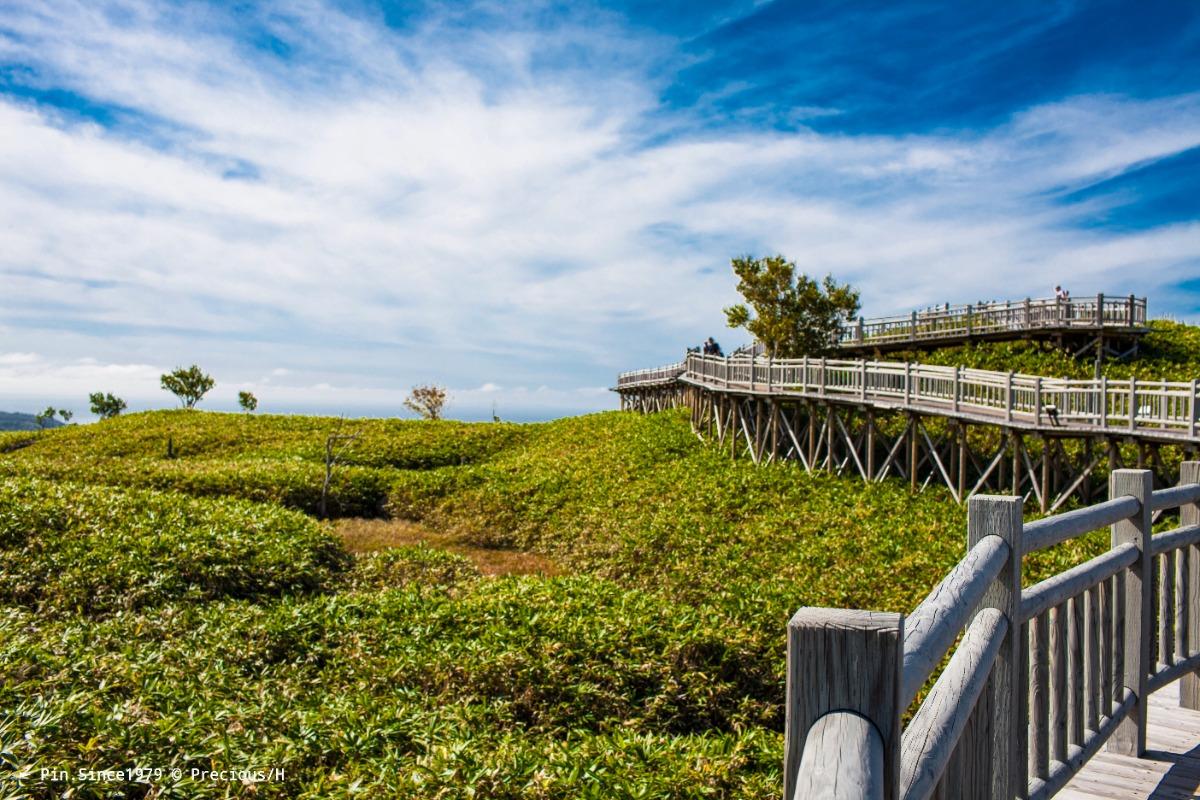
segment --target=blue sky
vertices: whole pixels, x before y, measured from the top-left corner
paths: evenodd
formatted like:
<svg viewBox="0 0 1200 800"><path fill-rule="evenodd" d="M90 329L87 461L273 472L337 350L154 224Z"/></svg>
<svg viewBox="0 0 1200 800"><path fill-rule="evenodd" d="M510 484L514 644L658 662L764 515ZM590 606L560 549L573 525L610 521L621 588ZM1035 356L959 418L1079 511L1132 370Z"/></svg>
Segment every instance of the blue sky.
<svg viewBox="0 0 1200 800"><path fill-rule="evenodd" d="M735 300L730 257L782 252L811 274L831 273L860 287L868 316L947 302L1046 294L1061 281L1078 296L1098 292L1149 295L1152 315L1200 318L1200 5L1188 2L986 3L881 2L379 3L371 0L213 3L0 1L0 409L31 410L53 403L84 412L89 391L113 391L138 408L170 405L156 378L165 369L197 362L218 378L212 408L232 408L238 390L255 391L264 410L394 414L411 385L433 381L451 388L453 416L531 419L611 407L615 372L665 362L710 333L729 345L742 337L723 328L721 308Z"/></svg>

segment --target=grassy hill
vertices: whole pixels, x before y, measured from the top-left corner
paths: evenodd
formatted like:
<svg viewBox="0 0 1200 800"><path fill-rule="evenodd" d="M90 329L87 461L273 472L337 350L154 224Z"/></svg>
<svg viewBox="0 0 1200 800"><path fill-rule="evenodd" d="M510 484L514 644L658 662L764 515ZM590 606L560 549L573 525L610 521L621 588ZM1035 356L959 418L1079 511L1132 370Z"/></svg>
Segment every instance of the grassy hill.
<svg viewBox="0 0 1200 800"><path fill-rule="evenodd" d="M231 789L255 797L774 798L781 784L784 633L788 615L801 605L842 605L908 611L962 554L965 513L937 489L912 496L902 484L805 473L795 464L734 462L696 439L681 412L642 416L614 412L530 425L405 422L168 411L139 414L27 436L0 435L0 712L0 782L18 797L102 790L41 779L41 768L179 767L159 789L166 796L224 797L231 786L191 778L189 769L284 769L284 780ZM1087 369L1041 348L1017 343L925 355L1022 369ZM1162 326L1143 363L1109 368L1193 371L1195 328ZM332 432L361 434L333 470L330 522L314 519L323 480L325 439ZM1031 579L1103 548L1095 535L1030 560ZM107 784L104 793L141 797L147 785Z"/></svg>

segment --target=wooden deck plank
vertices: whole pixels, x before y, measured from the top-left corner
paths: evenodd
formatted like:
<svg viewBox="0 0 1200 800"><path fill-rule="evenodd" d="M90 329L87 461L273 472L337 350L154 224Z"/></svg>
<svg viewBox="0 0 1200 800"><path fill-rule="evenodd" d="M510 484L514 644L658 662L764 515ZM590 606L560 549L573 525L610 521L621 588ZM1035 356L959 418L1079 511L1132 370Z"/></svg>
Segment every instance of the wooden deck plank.
<svg viewBox="0 0 1200 800"><path fill-rule="evenodd" d="M1140 759L1101 751L1054 797L1069 800L1194 800L1200 796L1200 712L1180 708L1178 682L1164 688L1150 697L1147 736L1148 751L1145 758Z"/></svg>

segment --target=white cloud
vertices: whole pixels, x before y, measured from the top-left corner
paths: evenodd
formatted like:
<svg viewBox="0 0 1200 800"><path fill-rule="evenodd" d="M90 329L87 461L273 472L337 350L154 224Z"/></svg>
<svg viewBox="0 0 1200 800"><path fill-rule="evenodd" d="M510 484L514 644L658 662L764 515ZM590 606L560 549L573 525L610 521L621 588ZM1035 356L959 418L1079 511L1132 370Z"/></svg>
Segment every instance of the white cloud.
<svg viewBox="0 0 1200 800"><path fill-rule="evenodd" d="M637 68L664 41L623 37L608 21L545 33L464 33L450 50L437 20L404 35L316 3L277 8L271 24L320 62L274 62L249 53L216 22L159 11L153 3L124 2L119 16L104 4L52 0L11 13L5 23L18 35L0 39L0 57L34 65L52 84L144 114L144 136L82 123L9 98L0 101L0 267L9 299L0 299L8 347L43 353L41 362L0 362L0 397L105 387L153 398L162 366L200 362L228 386L271 386L272 391L334 393L389 405L415 383L436 380L483 404L506 392L513 402L534 402L542 383L573 401L612 405L606 394L574 394L572 386L605 384L615 370L662 361L721 326L721 308L733 298L727 258L746 251L783 252L814 272L831 271L862 286L867 312L883 313L938 302L1041 293L1067 279L1076 295L1093 291L1150 293L1152 306L1200 255L1200 230L1189 224L1121 234L1083 227L1050 196L1200 143L1200 97L1141 101L1115 97L1079 97L1024 112L996 131L895 137L717 131L656 139L656 131L688 122L659 108L654 85ZM535 74L533 54L566 40L634 66Z"/></svg>

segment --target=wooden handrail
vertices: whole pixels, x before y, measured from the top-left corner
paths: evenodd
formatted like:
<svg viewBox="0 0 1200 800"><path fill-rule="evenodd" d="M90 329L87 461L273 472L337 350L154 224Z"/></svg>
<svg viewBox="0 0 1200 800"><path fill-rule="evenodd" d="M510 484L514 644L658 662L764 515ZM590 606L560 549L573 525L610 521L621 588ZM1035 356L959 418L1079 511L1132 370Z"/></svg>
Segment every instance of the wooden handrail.
<svg viewBox="0 0 1200 800"><path fill-rule="evenodd" d="M1102 746L1139 757L1144 752L1148 692L1180 679L1182 706L1200 708L1200 461L1182 464L1180 486L1152 493L1147 470L1114 470L1108 502L1024 525L1018 498L973 497L968 516L970 551L907 619L861 611L801 609L789 626L785 796L926 800L937 793L972 800L1052 797ZM1113 546L1108 552L1025 589L1020 587L1021 555L1108 525ZM967 632L901 738L887 733L965 626ZM1180 527L1151 536L1150 509L1179 508ZM982 767L991 772L991 781L977 777L945 787L947 776ZM899 781L878 780L879 764L899 763ZM802 755L806 768L802 793L796 784ZM856 718L835 717L817 725L824 715L848 712ZM819 791L837 784L837 795ZM814 768L827 782L813 781Z"/></svg>

